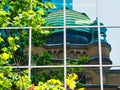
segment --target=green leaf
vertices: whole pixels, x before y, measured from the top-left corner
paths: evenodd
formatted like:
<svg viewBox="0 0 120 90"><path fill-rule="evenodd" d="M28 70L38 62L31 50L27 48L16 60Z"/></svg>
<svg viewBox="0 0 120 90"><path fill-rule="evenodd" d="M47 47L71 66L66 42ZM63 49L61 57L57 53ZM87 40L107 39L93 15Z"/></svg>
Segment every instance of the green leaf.
<svg viewBox="0 0 120 90"><path fill-rule="evenodd" d="M0 43L5 41L3 39L1 36L0 38Z"/></svg>

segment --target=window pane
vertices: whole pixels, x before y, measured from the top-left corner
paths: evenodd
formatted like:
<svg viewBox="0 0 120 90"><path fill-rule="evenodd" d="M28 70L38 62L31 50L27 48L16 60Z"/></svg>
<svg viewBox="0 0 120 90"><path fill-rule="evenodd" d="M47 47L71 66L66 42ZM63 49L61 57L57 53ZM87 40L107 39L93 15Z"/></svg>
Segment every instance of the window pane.
<svg viewBox="0 0 120 90"><path fill-rule="evenodd" d="M63 9L63 0L56 0L58 1L54 0L51 0L51 2L55 4L56 8L52 11L57 10ZM68 1L69 1L70 0L66 0ZM70 2L68 2L68 3L69 3Z"/></svg>
<svg viewBox="0 0 120 90"><path fill-rule="evenodd" d="M2 53L4 49L5 53L7 49L8 50L14 51L16 52L12 52L12 58L8 58L10 59L8 61L9 65L17 66L28 65L28 58L29 54L28 56L29 50L28 51L29 46L28 48L29 44L29 29L8 29L10 30L6 29L0 29L1 36L4 40L5 41L4 43L0 45L1 51ZM4 47L8 47L10 49L8 49Z"/></svg>
<svg viewBox="0 0 120 90"><path fill-rule="evenodd" d="M118 69L111 69L113 70L109 69L111 67L105 67L103 68L104 74L103 74L104 88L107 90L118 90L118 89L120 85L120 81L119 83L120 79L120 70ZM120 67L118 67L116 68L120 68Z"/></svg>
<svg viewBox="0 0 120 90"><path fill-rule="evenodd" d="M37 69L32 69L31 76L32 82L37 85L39 85L37 84L41 81L42 82L46 82L47 80L54 79L58 80L59 79L62 83L63 81L64 76L62 75L64 75L63 72L64 74L63 70L64 72L63 68L41 68L43 69L35 68Z"/></svg>
<svg viewBox="0 0 120 90"><path fill-rule="evenodd" d="M36 44L39 46L35 46L32 48L33 52L32 61L33 65L54 65L63 64L63 58L64 54L63 51L64 53L63 46L63 28L57 28L55 29L43 29L43 34L39 35L38 34L38 39L36 38L35 42L37 43L41 41L43 43L41 44ZM35 37L37 36L33 36L33 38Z"/></svg>
<svg viewBox="0 0 120 90"><path fill-rule="evenodd" d="M119 53L120 55L120 50L119 49L120 43L119 39L118 39L120 35L119 36L120 30L120 28L108 28L107 35L107 41L111 47L110 58L112 62L112 65L120 65L120 61L119 58L120 60L120 56Z"/></svg>
<svg viewBox="0 0 120 90"><path fill-rule="evenodd" d="M112 62L110 58L111 46L109 43L108 39L108 35L109 29L105 27L102 28L101 26L100 31L100 35L101 45L102 59L102 64L110 64L111 66ZM103 24L101 23L100 23L101 25Z"/></svg>
<svg viewBox="0 0 120 90"><path fill-rule="evenodd" d="M73 0L66 0L66 7L67 9L71 9L72 11L73 7Z"/></svg>
<svg viewBox="0 0 120 90"><path fill-rule="evenodd" d="M95 28L67 28L67 32L66 36L67 40L67 58L68 64L78 64L76 65L83 64L99 64L99 56L98 41L98 29L94 27Z"/></svg>
<svg viewBox="0 0 120 90"><path fill-rule="evenodd" d="M86 14L88 13L83 12L85 13L73 10L66 9L66 25L69 26L90 26L91 23L93 23L93 20L89 18L90 17Z"/></svg>
<svg viewBox="0 0 120 90"><path fill-rule="evenodd" d="M92 1L92 2L88 0L80 0L82 1L76 0L66 0L66 25L69 26L81 26L85 25L90 26L88 25L94 21L91 20L95 20L97 16L96 13L96 4L95 0ZM56 6L56 9L51 11L50 15L49 13L48 16L46 18L46 25L49 26L63 26L64 23L63 22L63 0L58 0L57 2L54 0L52 0L53 4L54 2Z"/></svg>
<svg viewBox="0 0 120 90"><path fill-rule="evenodd" d="M80 67L76 68L72 67L71 68L67 68L67 73L70 74L76 74L78 76L76 80L77 84L76 85L77 89L81 87L85 88L87 90L92 90L93 89L98 90L100 87L100 77L99 68L97 67L91 67L93 68L89 67L85 68L86 67ZM98 89L95 89L96 88Z"/></svg>
<svg viewBox="0 0 120 90"><path fill-rule="evenodd" d="M64 25L63 21L64 23L63 17L64 13L63 15L63 0L56 0L58 1L55 0L51 0L51 1L55 6L55 8L51 9L49 9L51 10L46 12L49 12L47 16L46 14L45 21L45 25L42 26L63 26ZM47 1L49 0L45 0Z"/></svg>
<svg viewBox="0 0 120 90"><path fill-rule="evenodd" d="M94 20L95 19L97 15L96 14L96 0L73 0L73 10L78 11L87 15L90 19Z"/></svg>
<svg viewBox="0 0 120 90"><path fill-rule="evenodd" d="M120 20L119 22L120 17L120 13L118 9L120 8L120 3L119 5L120 1L118 0L99 0L100 8L100 18L102 22L104 22L105 25L120 25Z"/></svg>

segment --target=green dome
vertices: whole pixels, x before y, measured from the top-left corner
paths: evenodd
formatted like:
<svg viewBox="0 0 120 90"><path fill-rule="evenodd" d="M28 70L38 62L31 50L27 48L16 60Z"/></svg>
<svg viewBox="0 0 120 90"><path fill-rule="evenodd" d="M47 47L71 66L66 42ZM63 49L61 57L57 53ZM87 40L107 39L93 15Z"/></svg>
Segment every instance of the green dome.
<svg viewBox="0 0 120 90"><path fill-rule="evenodd" d="M73 44L88 44L91 40L92 39L91 34L91 29L89 28L66 28L66 43ZM91 21L88 16L84 13L82 13L72 10L66 9L66 26L90 26L92 22ZM49 14L46 18L46 24L52 26L64 26L63 10L58 10L54 12ZM50 34L46 42L47 45L56 44L63 44L63 28L57 28L53 30L51 34L51 36Z"/></svg>
<svg viewBox="0 0 120 90"><path fill-rule="evenodd" d="M66 25L69 26L85 26L85 25L89 26L91 24L91 20L90 19L85 13L81 13L73 10L66 9ZM47 25L56 26L64 26L63 15L64 17L63 12L63 10L58 10L54 12L49 14L46 18L46 23ZM89 34L90 30L89 28L75 28L73 29L79 31L88 32ZM62 30L56 29L53 33L64 31Z"/></svg>

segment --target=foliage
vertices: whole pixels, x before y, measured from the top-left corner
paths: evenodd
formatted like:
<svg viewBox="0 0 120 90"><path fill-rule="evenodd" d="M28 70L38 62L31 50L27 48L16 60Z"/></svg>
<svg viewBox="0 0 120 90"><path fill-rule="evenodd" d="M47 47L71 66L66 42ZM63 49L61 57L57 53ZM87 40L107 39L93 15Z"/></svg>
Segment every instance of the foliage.
<svg viewBox="0 0 120 90"><path fill-rule="evenodd" d="M42 3L41 0L0 0L0 27L32 27L32 42L34 46L38 46L43 44L45 41L47 37L50 33L49 31L45 30L44 30L39 26L45 25L45 18L49 12L49 9L54 8L55 8L55 5L52 3L48 2ZM8 55L10 57L12 57L5 60L4 61L0 59L1 63L6 63L6 65L8 64L7 61L9 61L9 64L20 66L19 65L27 64L27 57L26 53L24 49L27 47L28 47L28 39L29 37L28 30L25 29L21 30L17 30L13 29L15 30L0 30L1 34L2 32L2 37L0 38L0 42L3 42L3 37L5 42L5 43L0 44L0 48L2 48L5 52L2 54L1 52L1 57L5 56L7 59ZM8 52L8 49L13 49L13 51L12 52ZM12 45L8 48L5 48L9 46L10 43ZM7 42L8 36L10 42ZM5 68L6 69L2 71L8 70L10 70ZM15 45L16 42L19 45ZM11 38L14 37L15 37L15 39ZM20 49L19 47L20 44ZM6 67L5 65L4 67Z"/></svg>
<svg viewBox="0 0 120 90"><path fill-rule="evenodd" d="M16 52L12 52L12 56L14 57L10 58L9 59L9 64L19 65L17 64L21 65L24 61L25 60L26 60L25 52L24 51L26 50L24 50L26 46L27 45L28 45L28 33L27 35L26 30L1 30L1 36L4 40L5 41L7 42L1 44L1 47L6 46L4 47L8 47L8 45L9 45L7 41L9 37L9 40L11 40L11 42L15 42L13 43L10 44L12 44L15 46L13 47L15 51ZM13 41L12 39L12 37L16 37L15 38ZM17 46L18 48L20 44L20 49L19 47L16 51ZM13 44L16 43L18 44L16 45ZM25 37L26 35L27 37Z"/></svg>
<svg viewBox="0 0 120 90"><path fill-rule="evenodd" d="M14 89L16 88L16 89L18 89L18 90L28 90L31 84L31 81L30 78L28 77L28 70L24 70L24 71L19 72L19 74L14 73L14 75L17 75L15 76L16 78L14 78L14 80L13 80L13 84L15 87L13 87ZM16 80L15 80L16 79Z"/></svg>
<svg viewBox="0 0 120 90"><path fill-rule="evenodd" d="M33 83L36 83L34 84L38 83L39 80L44 82L45 81L51 78L56 79L63 80L64 77L63 76L64 71L63 73L64 70L60 68L55 69L53 68L51 69L34 69L33 68L32 73L34 73L34 75L32 75L32 79ZM36 53L32 58L34 59L32 59L35 65L50 65L54 64L54 60L53 62L52 59L53 57L45 51L40 55L36 55ZM83 83L82 85L83 81L83 76L85 75L80 74L84 71L83 70L82 68L74 68L72 67L70 68L71 67L67 68L67 73L77 73L79 76L79 82L82 82L82 83L77 83L77 87L79 87L83 85ZM79 59L78 61L71 62L71 61L70 59L68 64L72 64L76 65L80 64L81 60L79 63ZM84 58L88 60L87 58L89 57L81 57L83 61L82 62L83 64L84 60ZM60 63L59 63L60 65L62 64Z"/></svg>
<svg viewBox="0 0 120 90"><path fill-rule="evenodd" d="M50 90L65 90L63 86L63 83L61 81L54 79L49 79L51 80L47 80L47 81L43 83L44 82L39 82L38 86L35 87L35 90L47 90L45 89Z"/></svg>
<svg viewBox="0 0 120 90"><path fill-rule="evenodd" d="M68 74L67 79L66 81L68 86L70 89L74 89L76 87L76 83L75 79L76 81L78 77L77 76L75 73L71 73L73 74Z"/></svg>
<svg viewBox="0 0 120 90"><path fill-rule="evenodd" d="M79 60L75 60L73 61L69 59L67 61L68 64L75 64L73 65L85 64L89 61L89 57L87 56L82 56L77 59Z"/></svg>
<svg viewBox="0 0 120 90"><path fill-rule="evenodd" d="M13 58L13 53L17 51L17 49L21 48L19 47L21 46L17 44L17 41L20 39L16 36L14 37L10 36L6 39L8 40L5 40L3 39L1 33L0 35L0 90L11 90L12 88L16 89L14 88L21 90L21 89L28 90L28 89L31 84L31 82L28 77L28 72L26 71L21 71L16 73L12 68L12 66L8 66L8 60L12 58Z"/></svg>
<svg viewBox="0 0 120 90"><path fill-rule="evenodd" d="M0 73L0 90L6 90L4 89L11 90L11 88L12 84L10 79L6 78L4 74L2 73Z"/></svg>
<svg viewBox="0 0 120 90"><path fill-rule="evenodd" d="M45 18L47 15L49 11L49 9L54 8L55 8L55 5L52 3L48 2L42 3L41 0L0 0L0 27L32 27L32 41L33 45L38 46L43 44L47 38L47 37L50 33L50 32L39 27L42 25L45 25ZM9 64L19 65L26 64L26 52L24 50L28 45L28 38L29 38L28 34L28 30L22 29L24 30L0 30L0 31L2 34L2 39L3 37L5 41L7 41L7 37L11 36L13 37L17 37L20 39L16 42L22 47L20 49L19 47L15 53L13 51L13 58L9 58ZM15 49L20 46L14 46L13 48ZM4 44L7 48L8 43L5 43Z"/></svg>
<svg viewBox="0 0 120 90"><path fill-rule="evenodd" d="M45 82L38 82L40 83L36 86L33 85L27 74L28 74L28 72L23 70L22 72L18 67L17 72L11 68L13 67L9 66L6 66L10 64L11 60L15 62L14 63L18 65L18 66L23 63L19 62L19 58L21 60L25 59L24 50L28 45L28 31L24 29L22 30L2 30L0 36L0 90L9 90L13 89L20 90L40 90L42 87L42 90L45 90L46 88L49 90L55 90L59 89L60 90L64 90L63 85L63 83L58 80L54 79L51 79ZM31 0L33 2L30 2L30 0L1 0L0 1L0 27L32 27L33 30L32 35L33 46L38 46L44 43L47 37L50 33L51 32L46 29L47 30L43 30L40 26L44 26L45 24L45 18L49 12L49 9L54 8L55 8L54 4L53 4L49 2L41 3L40 0ZM51 58L51 56L46 52L44 52L41 56L37 56L38 58L35 57L35 59L40 59L41 61L43 58L43 64L51 64L47 60ZM67 84L70 89L74 89L76 86L75 78L69 78L71 75L68 75L67 80ZM42 62L38 62L38 64L41 64L41 63ZM75 74L71 74L73 75L77 76ZM71 87L71 83L73 84Z"/></svg>
<svg viewBox="0 0 120 90"><path fill-rule="evenodd" d="M79 83L79 82L78 80L77 82L78 78L77 74L73 73L69 74L68 75L66 81L67 85L70 90L74 90L76 87L77 83ZM81 89L77 89L80 90L84 90L84 88L79 88Z"/></svg>
<svg viewBox="0 0 120 90"><path fill-rule="evenodd" d="M80 57L78 60L79 65L80 64L84 64L88 62L89 61L89 57L87 56L82 56L84 57Z"/></svg>
<svg viewBox="0 0 120 90"><path fill-rule="evenodd" d="M11 74L12 70L12 67L11 66L7 66L8 64L8 59L11 58L12 58L12 53L14 52L19 48L21 47L15 43L17 42L14 42L18 40L18 37L13 37L9 36L7 39L7 41L5 41L2 37L0 33L0 90L6 90L4 89L8 90L12 90L10 89L12 86L12 82L8 75ZM6 44L3 43L7 43L8 45L7 47Z"/></svg>
<svg viewBox="0 0 120 90"><path fill-rule="evenodd" d="M0 65L1 69L0 70L0 89L3 90L9 90L13 89L22 90L47 90L45 89L52 90L50 89L55 90L65 90L63 86L63 83L57 79L52 79L48 80L45 82L38 82L40 83L36 86L32 85L31 82L31 81L28 76L28 71L23 71L17 72L17 73L13 71L11 66L6 66L8 63L8 59L11 58L12 58L12 52L14 52L19 48L21 47L14 41L19 40L18 37L13 37L9 36L7 40L8 41L4 41L4 40L0 35L0 44L1 46L0 51L1 49L0 54L0 62L1 60ZM76 86L76 81L74 80L77 80L77 75L73 73L71 74L69 74L66 81L67 81L67 84L69 88L73 90ZM2 45L3 41L4 43L8 43L8 47L2 46L3 44ZM44 53L46 53L45 51ZM44 57L44 54L43 55Z"/></svg>
<svg viewBox="0 0 120 90"><path fill-rule="evenodd" d="M54 57L45 50L41 53L43 54L38 55L40 54L37 54L33 53L32 56L32 62L36 65L48 65L52 64L51 58L52 59Z"/></svg>
<svg viewBox="0 0 120 90"><path fill-rule="evenodd" d="M60 79L58 80L63 81L64 76L63 78L63 71L65 71L61 68L47 68L43 69L32 69L32 76L31 74L32 84L33 82L36 86L39 81L45 82L47 80L52 79L50 78L55 79ZM59 74L58 75L58 73L59 73Z"/></svg>
<svg viewBox="0 0 120 90"><path fill-rule="evenodd" d="M28 76L28 72L26 71L14 72L13 71L11 66L5 66L8 65L8 60L9 58L13 58L13 57L12 53L18 51L16 50L20 48L20 46L16 43L19 39L19 38L15 36L15 37L8 36L7 41L6 41L2 38L2 34L0 37L0 47L1 45L0 51L1 49L0 57L1 63L0 61L0 66L2 66L0 70L0 88L1 90L8 89L6 90L11 90L11 88L21 90L40 90L42 88L44 90L47 88L48 90L52 89L55 90L59 89L60 90L66 90L63 87L62 81L61 83L58 79L51 79L46 82L38 82L40 83L36 86L32 85L31 82L31 81ZM67 84L70 89L74 89L76 86L77 75L73 73L71 74L69 74L67 78ZM45 58L47 54L48 59L52 57L50 56L49 55L45 50L44 52L41 56L42 59L46 59ZM79 89L79 90L83 90L81 89L83 88ZM3 67L4 65L4 69ZM9 46L6 46L7 45ZM32 89L33 88L35 89Z"/></svg>
<svg viewBox="0 0 120 90"><path fill-rule="evenodd" d="M32 33L33 36L32 39L34 45L38 46L42 44L43 44L46 39L46 38L50 33L51 32L46 29L47 30L44 30L40 27L45 25L45 18L49 12L49 11L51 8L55 8L55 5L52 3L48 2L42 3L41 0L0 0L0 27L32 27L33 32ZM13 34L12 32L11 34Z"/></svg>
<svg viewBox="0 0 120 90"><path fill-rule="evenodd" d="M13 37L9 36L5 41L3 38L1 34L0 35L0 66L4 66L8 65L8 59L12 58L13 57L12 54L14 52L19 48L20 48L20 45L17 44L17 41L20 39L16 36L17 37Z"/></svg>
<svg viewBox="0 0 120 90"><path fill-rule="evenodd" d="M60 80L56 79L51 79L49 80L45 81L47 82L39 82L39 84L37 86L31 85L30 90L65 90L65 87L64 89L63 84ZM78 74L73 73L72 74L68 74L67 79L66 78L68 88L66 89L75 90L76 90L76 84L78 76L76 75ZM80 88L78 89L77 90L84 90L84 88Z"/></svg>
<svg viewBox="0 0 120 90"><path fill-rule="evenodd" d="M55 8L54 4L49 2L43 3L38 0L13 0L1 0L0 3L0 9L1 15L0 13L2 20L5 17L9 19L5 20L7 21L2 23L0 22L1 24L0 27L5 27L10 25L15 26L31 26L36 28L37 25L43 25L45 22L46 21L42 18L48 13L49 9L54 8Z"/></svg>

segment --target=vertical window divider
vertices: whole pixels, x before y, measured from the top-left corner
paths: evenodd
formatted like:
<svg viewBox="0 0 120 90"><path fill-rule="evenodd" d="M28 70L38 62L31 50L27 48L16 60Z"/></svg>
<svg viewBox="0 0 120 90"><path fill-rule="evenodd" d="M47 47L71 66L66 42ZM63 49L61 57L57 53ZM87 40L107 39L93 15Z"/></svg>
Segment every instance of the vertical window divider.
<svg viewBox="0 0 120 90"><path fill-rule="evenodd" d="M66 60L67 62L66 58L67 60L66 55L66 0L63 0L63 17L64 21L63 19L64 23L64 37L63 35L64 39L64 88L67 89L66 81L67 71L67 67Z"/></svg>
<svg viewBox="0 0 120 90"><path fill-rule="evenodd" d="M29 30L29 57L28 62L29 74L28 72L29 78L31 78L31 61L32 55L31 57L32 47L32 27L30 27Z"/></svg>
<svg viewBox="0 0 120 90"><path fill-rule="evenodd" d="M28 66L28 71L29 69L28 75L30 79L31 77L31 58L32 58L31 54L32 50L31 52L32 48L31 50L32 46L31 43L32 45L32 27L30 27L29 30L29 53ZM32 1L34 0L30 0L31 4L30 3L30 8L32 11Z"/></svg>
<svg viewBox="0 0 120 90"><path fill-rule="evenodd" d="M97 25L98 23L98 39L99 53L99 62L100 68L99 66L100 70L100 84L101 90L105 90L103 88L103 76L102 63L102 57L101 44L101 40L100 36L101 38L100 33L100 23L99 10L99 5L98 7L99 3L99 0L96 0L96 12L98 20Z"/></svg>

